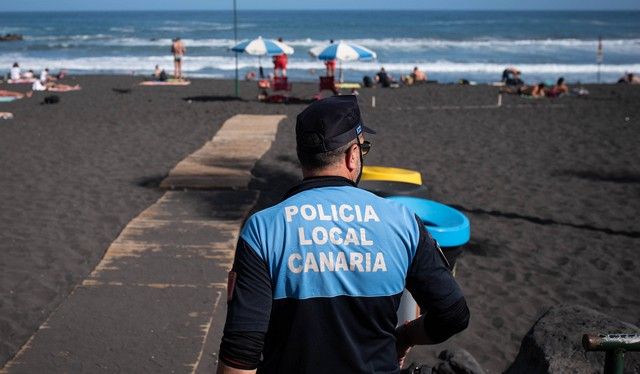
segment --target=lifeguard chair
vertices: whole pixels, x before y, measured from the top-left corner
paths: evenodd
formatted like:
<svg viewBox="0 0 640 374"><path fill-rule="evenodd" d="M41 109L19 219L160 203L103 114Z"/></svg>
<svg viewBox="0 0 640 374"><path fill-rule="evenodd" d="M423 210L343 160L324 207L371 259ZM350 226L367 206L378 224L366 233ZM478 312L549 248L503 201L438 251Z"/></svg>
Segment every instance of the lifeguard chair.
<svg viewBox="0 0 640 374"><path fill-rule="evenodd" d="M292 89L292 84L288 82L288 78L286 77L274 77L272 81L271 89L275 92L278 91L283 91L290 92Z"/></svg>
<svg viewBox="0 0 640 374"><path fill-rule="evenodd" d="M334 76L320 76L319 79L320 79L319 86L319 91L318 96L324 90L328 90L332 91L334 95L338 95L339 93L338 89L335 83L335 79Z"/></svg>

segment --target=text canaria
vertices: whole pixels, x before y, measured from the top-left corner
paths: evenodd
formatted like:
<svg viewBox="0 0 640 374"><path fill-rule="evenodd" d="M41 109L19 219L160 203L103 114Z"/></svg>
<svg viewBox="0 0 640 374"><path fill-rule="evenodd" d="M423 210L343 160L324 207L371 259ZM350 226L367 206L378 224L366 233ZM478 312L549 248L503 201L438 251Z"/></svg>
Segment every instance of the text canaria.
<svg viewBox="0 0 640 374"><path fill-rule="evenodd" d="M347 254L344 252L334 252L330 251L317 253L308 252L304 255L300 253L294 253L289 256L287 264L290 271L297 274L304 272L337 272L341 271L348 272L375 272L379 271L386 272L387 269L383 252L376 253L372 264L372 253L367 253L351 252Z"/></svg>

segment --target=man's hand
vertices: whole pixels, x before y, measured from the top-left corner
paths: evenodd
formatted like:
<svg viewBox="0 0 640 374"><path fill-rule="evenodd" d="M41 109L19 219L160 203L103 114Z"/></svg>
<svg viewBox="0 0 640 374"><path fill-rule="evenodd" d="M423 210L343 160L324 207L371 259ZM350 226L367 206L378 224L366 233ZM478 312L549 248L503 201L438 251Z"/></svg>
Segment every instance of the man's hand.
<svg viewBox="0 0 640 374"><path fill-rule="evenodd" d="M398 359L398 363L400 370L404 366L404 362L407 354L408 354L411 349L411 346L409 346L403 349L398 346L397 347Z"/></svg>
<svg viewBox="0 0 640 374"><path fill-rule="evenodd" d="M407 329L407 325L409 321L405 321L405 323L396 329L396 349L399 368L403 367L406 356L411 349L412 345L408 340Z"/></svg>
<svg viewBox="0 0 640 374"><path fill-rule="evenodd" d="M245 370L233 368L226 365L221 361L219 361L217 370L216 374L255 374L257 370Z"/></svg>

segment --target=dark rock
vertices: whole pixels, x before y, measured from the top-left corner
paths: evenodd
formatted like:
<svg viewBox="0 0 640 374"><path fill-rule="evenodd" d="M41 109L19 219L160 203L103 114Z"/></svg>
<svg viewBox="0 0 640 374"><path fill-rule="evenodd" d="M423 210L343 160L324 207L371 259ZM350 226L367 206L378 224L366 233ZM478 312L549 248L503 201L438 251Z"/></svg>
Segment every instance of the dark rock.
<svg viewBox="0 0 640 374"><path fill-rule="evenodd" d="M20 34L15 34L7 33L9 34L1 35L0 36L0 41L19 41L23 40L23 36Z"/></svg>
<svg viewBox="0 0 640 374"><path fill-rule="evenodd" d="M526 373L603 373L605 352L586 352L582 346L581 341L583 334L615 333L640 333L640 329L636 326L618 320L594 310L581 306L569 305L551 308L539 318L523 339L521 345L520 350L515 360L506 372L507 374ZM640 373L640 352L628 352L625 356L625 373Z"/></svg>
<svg viewBox="0 0 640 374"><path fill-rule="evenodd" d="M433 368L427 365L421 365L414 362L410 363L406 368L401 370L399 374L434 374Z"/></svg>
<svg viewBox="0 0 640 374"><path fill-rule="evenodd" d="M435 366L434 373L443 374L484 374L484 371L472 355L464 349L452 349L443 351L439 354L439 358L444 361Z"/></svg>

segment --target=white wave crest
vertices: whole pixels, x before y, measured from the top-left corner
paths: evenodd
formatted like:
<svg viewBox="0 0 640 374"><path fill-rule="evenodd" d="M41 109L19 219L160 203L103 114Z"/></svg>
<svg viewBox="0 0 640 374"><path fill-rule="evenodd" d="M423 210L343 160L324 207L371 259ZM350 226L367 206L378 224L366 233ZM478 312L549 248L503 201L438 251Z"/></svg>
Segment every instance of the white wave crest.
<svg viewBox="0 0 640 374"><path fill-rule="evenodd" d="M383 51L387 53L436 52L443 53L458 50L492 53L490 52L515 53L521 52L550 54L560 53L564 54L574 52L596 52L598 40L566 39L520 39L516 40L494 39L454 40L425 38L390 38L376 39L365 38L344 40L378 51ZM122 35L94 34L89 35L26 36L27 40L35 41L75 43L79 45L106 46L122 46L149 47L170 45L170 38L156 38L122 37ZM603 40L603 48L605 53L616 53L640 56L640 39L609 39ZM187 47L204 48L231 48L234 44L233 39L225 38L206 38L202 39L182 38ZM328 40L323 40L308 38L285 40L285 43L297 49L297 54L304 54L311 48L328 44ZM166 26L161 28L166 31L181 32L187 29L182 26ZM209 23L211 27L227 27L226 24ZM130 28L118 28L119 32L129 32ZM269 34L262 37L269 38Z"/></svg>
<svg viewBox="0 0 640 374"><path fill-rule="evenodd" d="M156 64L166 69L172 69L172 56L120 57L100 57L51 59L25 56L18 54L5 54L0 56L0 66L9 66L17 60L26 69L32 68L36 70L48 67L55 70L60 69L67 69L85 72L114 72L118 73L143 72L151 72ZM384 64L385 69L395 74L403 74L407 73L416 66L429 73L484 74L488 74L498 77L508 64L472 62L463 63L444 61L398 62L390 62ZM556 64L543 63L539 64L517 64L518 68L526 75L533 74L547 74L551 75L572 74L595 74L598 70L598 64ZM232 56L189 56L185 58L183 69L187 72L199 72L205 70L214 70L231 71L235 69L235 63ZM633 64L604 64L600 67L600 71L605 74L621 74L627 71L634 72L640 72L640 63ZM312 69L323 70L325 66L319 61L310 61L302 59L291 59L288 69L308 71ZM373 73L379 69L382 64L374 62L351 62L342 66L347 70L352 71ZM240 55L238 65L240 69L258 69L258 58ZM262 59L264 68L271 68L270 60Z"/></svg>
<svg viewBox="0 0 640 374"><path fill-rule="evenodd" d="M128 26L126 27L111 27L109 30L109 31L127 33L131 33L135 32L135 28L132 26Z"/></svg>
<svg viewBox="0 0 640 374"><path fill-rule="evenodd" d="M102 41L115 38L114 36L106 34L80 34L78 35L59 35L37 36L25 36L25 40L34 41L97 41Z"/></svg>
<svg viewBox="0 0 640 374"><path fill-rule="evenodd" d="M396 49L412 51L417 50L427 50L450 49L454 48L463 49L482 49L501 50L519 48L550 50L567 50L565 49L595 51L598 44L598 40L564 39L522 39L518 40L494 39L452 40L424 38L386 38L382 39L354 39L349 41L368 47L373 48L392 50ZM630 52L640 47L640 39L612 39L608 40L603 40L603 48L606 50L626 50Z"/></svg>

